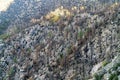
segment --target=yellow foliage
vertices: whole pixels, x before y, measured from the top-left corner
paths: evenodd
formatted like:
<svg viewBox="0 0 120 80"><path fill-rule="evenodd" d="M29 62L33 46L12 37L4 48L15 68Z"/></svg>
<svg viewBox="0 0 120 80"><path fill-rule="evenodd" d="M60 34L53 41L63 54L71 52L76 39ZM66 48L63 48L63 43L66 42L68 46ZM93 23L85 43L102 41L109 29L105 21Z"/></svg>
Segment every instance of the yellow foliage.
<svg viewBox="0 0 120 80"><path fill-rule="evenodd" d="M77 10L77 7L75 6L71 8L73 10Z"/></svg>
<svg viewBox="0 0 120 80"><path fill-rule="evenodd" d="M80 9L80 10L84 10L85 8L85 6L81 6Z"/></svg>
<svg viewBox="0 0 120 80"><path fill-rule="evenodd" d="M118 5L117 1L115 4L116 5Z"/></svg>
<svg viewBox="0 0 120 80"><path fill-rule="evenodd" d="M111 4L111 8L114 8L118 6L118 3L117 2L112 5Z"/></svg>
<svg viewBox="0 0 120 80"><path fill-rule="evenodd" d="M58 21L60 18L61 17L67 16L66 17L71 15L71 14L68 10L63 8L63 6L62 6L58 8L53 11L52 11L45 16L45 18L54 22Z"/></svg>
<svg viewBox="0 0 120 80"><path fill-rule="evenodd" d="M55 16L54 16L51 18L52 22L57 22L60 18L61 17L57 15Z"/></svg>

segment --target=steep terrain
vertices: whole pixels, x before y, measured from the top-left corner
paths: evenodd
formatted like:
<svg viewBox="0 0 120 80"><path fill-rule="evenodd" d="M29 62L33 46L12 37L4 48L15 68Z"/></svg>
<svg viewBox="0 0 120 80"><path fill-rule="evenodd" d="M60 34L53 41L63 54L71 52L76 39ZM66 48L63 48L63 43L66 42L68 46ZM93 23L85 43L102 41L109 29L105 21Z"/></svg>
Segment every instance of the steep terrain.
<svg viewBox="0 0 120 80"><path fill-rule="evenodd" d="M74 1L66 0L14 0L14 1L9 7L6 11L4 11L0 12L0 34L2 33L8 28L10 29L12 27L16 27L20 30L26 27L28 27L32 25L33 24L29 21L33 18L39 18L44 15L46 15L49 11L53 10L58 7L63 6L67 7L68 8L72 6L80 4L78 5L80 5L85 1L83 0L72 0Z"/></svg>
<svg viewBox="0 0 120 80"><path fill-rule="evenodd" d="M42 16L46 15L49 11L54 10L54 9L59 7L62 6L63 6L70 9L71 7L75 6L79 7L79 6L83 5L89 8L88 10L90 10L92 8L99 8L96 6L100 6L99 5L107 2L109 4L110 2L110 4L114 2L115 1L106 0L108 1L97 0L99 1L91 0L12 0L15 2L12 2L12 3L6 11L4 11L0 12L0 34L4 33L4 31L5 33L7 29L8 32L12 32L9 29L16 27L20 31L24 28L28 27L32 25L33 25L30 21L32 20L30 19L36 18L40 19L39 18Z"/></svg>
<svg viewBox="0 0 120 80"><path fill-rule="evenodd" d="M63 7L58 8L57 11L55 9L55 13L60 10L63 11L63 15L61 14L58 15L54 14L54 11L45 16L40 18L41 19L34 19L30 22L34 23L34 25L27 28L21 32L18 33L10 36L6 39L3 41L3 45L0 49L0 80L84 80L88 79L93 78L97 80L102 80L101 75L99 79L99 72L103 72L102 71L98 71L102 66L103 70L105 65L106 67L108 63L108 66L116 61L115 60L111 60L116 56L118 56L116 60L117 60L118 65L119 64L120 44L120 5L119 3L115 3L111 5L104 5L104 7L101 5L96 6L97 10L94 10L94 8L89 8L85 6L80 6L79 8L74 6L72 9L68 9L68 10ZM119 72L114 76L120 76ZM101 74L105 76L106 72ZM119 69L119 65L118 66L117 64L117 69ZM70 12L70 15L66 14ZM115 69L116 71L116 66Z"/></svg>
<svg viewBox="0 0 120 80"><path fill-rule="evenodd" d="M88 79L91 80L120 80L120 61L119 63L120 59L120 54L118 54L112 61L104 66L100 67L102 68L98 70L94 75L93 79Z"/></svg>

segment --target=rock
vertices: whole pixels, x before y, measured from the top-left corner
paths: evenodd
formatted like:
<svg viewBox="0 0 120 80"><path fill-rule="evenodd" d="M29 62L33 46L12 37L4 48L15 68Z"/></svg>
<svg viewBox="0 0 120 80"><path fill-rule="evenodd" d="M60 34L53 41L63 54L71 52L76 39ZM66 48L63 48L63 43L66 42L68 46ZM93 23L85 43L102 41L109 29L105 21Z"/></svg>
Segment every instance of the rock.
<svg viewBox="0 0 120 80"><path fill-rule="evenodd" d="M103 77L104 80L109 80L110 74L108 73L106 73Z"/></svg>
<svg viewBox="0 0 120 80"><path fill-rule="evenodd" d="M65 80L69 80L73 79L73 78L75 75L75 71L71 69L72 70L69 70L65 78Z"/></svg>
<svg viewBox="0 0 120 80"><path fill-rule="evenodd" d="M95 73L98 75L102 75L102 78L105 80L109 80L111 75L112 76L115 77L113 78L118 77L119 78L119 74L116 72L119 71L120 61L119 63L120 57L119 53L112 61L113 62L111 62L104 67L101 67L103 68L99 70ZM118 79L118 80L119 80L120 79Z"/></svg>
<svg viewBox="0 0 120 80"><path fill-rule="evenodd" d="M117 69L118 72L120 72L120 65Z"/></svg>
<svg viewBox="0 0 120 80"><path fill-rule="evenodd" d="M102 62L101 62L97 64L92 68L91 73L93 76L102 66Z"/></svg>
<svg viewBox="0 0 120 80"><path fill-rule="evenodd" d="M8 76L9 69L11 73L14 72L11 78L16 80L28 80L26 79L33 80L65 80L63 79L70 80L83 80L88 77L89 77L91 72L92 76L96 73L100 78L102 75L102 78L106 79L109 75L114 74L116 74L119 69L119 61L120 61L118 53L117 48L119 49L120 45L120 42L118 38L117 40L117 29L119 30L117 23L115 23L109 18L113 16L111 10L106 8L110 6L108 6L104 5L104 10L101 4L97 1L95 1L96 5L94 3L94 1L88 0L90 1L85 1L84 3L86 10L81 12L80 10L76 11L71 11L69 6L69 11L71 12L72 16L67 17L67 16L63 17L57 22L55 23L48 20L44 19L44 15L41 19L33 19L34 24L31 24L32 26L27 25L27 28L23 29L21 32L11 35L8 40L4 42L5 47L4 45L0 51L0 76L0 80L3 80L4 76ZM102 61L108 58L109 58L110 63L106 64L108 65L103 66ZM82 38L81 36L79 40L77 40L79 30L80 31L82 31ZM31 6L29 10L34 7L33 5L29 5ZM22 14L23 15L17 16L22 18L24 13ZM99 8L100 12L96 11ZM14 69L10 70L11 66ZM26 5L29 3L25 1ZM81 2L80 5L84 5ZM36 8L38 8L38 5L36 5ZM109 17L106 17L106 13L107 15ZM92 4L94 4L93 8ZM68 9L65 7L64 5L65 9ZM95 7L96 10L95 11L94 8ZM39 11L35 11L36 13ZM34 16L31 17L34 18ZM109 54L109 56L106 55ZM53 1L55 0L50 0ZM72 2L74 5L73 1ZM113 57L116 56L115 58ZM16 61L17 58L17 63Z"/></svg>
<svg viewBox="0 0 120 80"><path fill-rule="evenodd" d="M118 77L118 80L120 80L120 74Z"/></svg>
<svg viewBox="0 0 120 80"><path fill-rule="evenodd" d="M46 75L45 74L40 76L39 77L40 80L44 80Z"/></svg>
<svg viewBox="0 0 120 80"><path fill-rule="evenodd" d="M17 73L16 72L14 79L16 80L20 80L20 75Z"/></svg>

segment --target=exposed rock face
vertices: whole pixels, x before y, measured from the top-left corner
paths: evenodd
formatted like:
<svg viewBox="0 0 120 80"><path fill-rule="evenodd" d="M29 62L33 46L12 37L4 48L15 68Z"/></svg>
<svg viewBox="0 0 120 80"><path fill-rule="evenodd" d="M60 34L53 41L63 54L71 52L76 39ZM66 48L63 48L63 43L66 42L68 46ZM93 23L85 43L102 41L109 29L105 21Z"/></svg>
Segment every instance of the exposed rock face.
<svg viewBox="0 0 120 80"><path fill-rule="evenodd" d="M99 70L94 74L94 78L91 80L119 80L120 79L119 75L120 76L119 72L120 73L119 67L120 69L120 54L119 54L111 61L113 62L111 62L105 66L101 67L103 68Z"/></svg>
<svg viewBox="0 0 120 80"><path fill-rule="evenodd" d="M60 20L56 22L51 22L41 18L45 22L44 25L40 23L25 29L25 30L19 33L12 36L4 41L5 45L5 46L0 49L0 79L15 80L82 80L87 79L90 77L90 73L92 69L97 64L105 60L109 63L119 52L116 50L120 48L119 42L120 43L118 35L120 32L119 28L120 28L118 16L119 16L119 12L120 6L118 5L113 5L116 7L112 8L113 7L103 9L101 12L92 12L95 14L91 14L91 12L87 12L83 11L84 12L76 11L77 10L72 11L73 15L68 18L64 17L60 18ZM119 72L119 67L117 67L117 68ZM108 76L106 73L104 76ZM98 70L101 67L99 66Z"/></svg>

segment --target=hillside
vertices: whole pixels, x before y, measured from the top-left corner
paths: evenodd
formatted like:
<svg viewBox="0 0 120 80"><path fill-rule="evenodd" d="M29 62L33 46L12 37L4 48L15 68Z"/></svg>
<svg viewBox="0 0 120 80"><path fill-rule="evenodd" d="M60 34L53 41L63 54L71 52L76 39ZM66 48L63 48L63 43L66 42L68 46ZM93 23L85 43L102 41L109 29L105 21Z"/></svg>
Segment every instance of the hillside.
<svg viewBox="0 0 120 80"><path fill-rule="evenodd" d="M100 2L95 2L95 6L94 8L91 4L89 7L85 5L77 6L71 6L71 8L67 8L63 6L58 7L52 10L39 18L33 17L35 18L29 19L32 25L14 34L8 36L0 41L2 45L0 45L0 80L89 80L120 80L120 71L119 73L120 63L119 61L120 57L120 7L120 3L114 3L109 5L104 3L104 7ZM108 77L108 79L106 79L106 74ZM115 65L116 66L111 66L111 65ZM114 68L114 70L111 69Z"/></svg>
<svg viewBox="0 0 120 80"><path fill-rule="evenodd" d="M74 6L80 7L78 6L84 5L90 9L91 8L96 8L102 4L106 3L111 4L115 2L116 1L107 0L103 1L105 0L97 0L99 1L91 0L71 0L73 1L67 0L59 0L61 1L57 0L12 0L10 1L15 1L11 3L9 7L6 11L0 11L0 34L4 33L7 29L7 32L11 32L8 30L11 29L13 27L17 27L20 31L24 28L29 27L33 25L30 21L34 18L38 18L39 19L40 17L45 15L52 10L53 10L61 6L64 6L66 8L70 8Z"/></svg>
<svg viewBox="0 0 120 80"><path fill-rule="evenodd" d="M0 11L0 34L4 33L7 29L8 27L8 30L12 28L12 27L16 27L20 30L27 27L31 26L33 24L29 21L33 18L40 18L40 17L45 15L52 10L61 6L63 6L68 7L66 8L76 5L81 4L85 1L83 0L75 0L71 1L67 0L59 0L61 1L55 0L12 0L15 2L12 2L12 3L6 11Z"/></svg>

